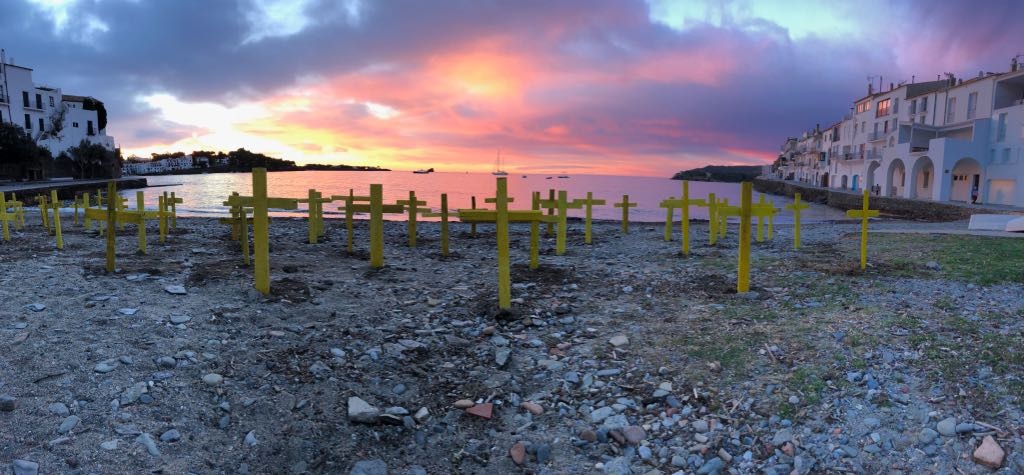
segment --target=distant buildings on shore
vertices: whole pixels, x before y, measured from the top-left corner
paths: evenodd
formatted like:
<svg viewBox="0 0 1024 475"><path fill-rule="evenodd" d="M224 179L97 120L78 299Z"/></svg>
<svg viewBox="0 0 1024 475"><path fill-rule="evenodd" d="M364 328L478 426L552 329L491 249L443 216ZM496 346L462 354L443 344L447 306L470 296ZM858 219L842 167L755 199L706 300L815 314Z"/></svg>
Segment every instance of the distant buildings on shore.
<svg viewBox="0 0 1024 475"><path fill-rule="evenodd" d="M55 158L68 149L79 145L83 140L101 145L110 150L115 150L114 139L106 134L106 112L102 103L91 97L64 94L60 88L34 84L32 76L33 69L8 63L5 53L0 53L0 121L17 125L36 140L37 144L47 148Z"/></svg>
<svg viewBox="0 0 1024 475"><path fill-rule="evenodd" d="M200 169L207 168L214 164L212 157L187 155L181 156L174 156L158 159L144 159L134 155L126 159L122 167L122 176L137 175L146 175L170 173L193 169Z"/></svg>
<svg viewBox="0 0 1024 475"><path fill-rule="evenodd" d="M883 93L869 86L867 95L854 101L852 110L841 120L823 129L818 126L796 138L787 139L776 162L768 171L771 176L825 187L857 191L867 189L879 195L938 201L959 201L1024 206L1024 66L1015 57L1006 73L979 72L975 78L957 78L950 74L938 81L891 84Z"/></svg>

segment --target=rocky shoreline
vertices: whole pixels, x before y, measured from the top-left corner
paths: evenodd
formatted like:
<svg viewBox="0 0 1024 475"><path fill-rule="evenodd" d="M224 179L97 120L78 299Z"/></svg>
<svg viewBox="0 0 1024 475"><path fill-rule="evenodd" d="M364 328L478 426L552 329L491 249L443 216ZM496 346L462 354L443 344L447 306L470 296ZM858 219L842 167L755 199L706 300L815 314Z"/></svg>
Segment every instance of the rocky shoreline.
<svg viewBox="0 0 1024 475"><path fill-rule="evenodd" d="M136 255L134 230L118 232L118 273L103 273L103 241L68 224L60 253L35 222L0 248L0 464L15 473L350 473L354 474L541 473L801 473L1018 473L1024 470L1021 411L1024 296L1020 277L983 283L957 273L958 263L927 256L938 245L921 238L877 237L868 271L857 270L854 224L826 223L804 226L802 251L792 251L789 230L779 226L774 241L754 244L753 293L735 294L735 229L718 247L708 247L706 224L692 225L693 255L681 257L678 242L665 243L660 225L637 224L626 238L613 222L595 224L594 245L584 246L581 223L571 223L569 253L555 257L553 237L543 239L540 270L527 269L528 227L512 227L514 311L496 310L493 228L484 225L476 238L455 224L451 257L440 256L436 223L420 223L419 248L407 248L404 223L386 223L386 268L374 272L367 264L365 221L356 224L357 253L348 256L339 223L329 220L326 242L310 246L302 219L274 219L271 225L272 296L259 296L227 228L210 219L180 219L166 246L150 241L148 256ZM884 221L878 227L918 226L910 222Z"/></svg>

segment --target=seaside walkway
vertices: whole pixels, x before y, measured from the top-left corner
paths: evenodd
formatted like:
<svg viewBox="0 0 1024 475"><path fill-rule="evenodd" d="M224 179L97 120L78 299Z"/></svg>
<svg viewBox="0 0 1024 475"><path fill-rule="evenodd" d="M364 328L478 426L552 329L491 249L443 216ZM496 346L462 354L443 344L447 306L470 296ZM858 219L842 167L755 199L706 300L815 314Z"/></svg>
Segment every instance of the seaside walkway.
<svg viewBox="0 0 1024 475"><path fill-rule="evenodd" d="M16 193L19 198L30 198L39 194L48 195L51 190L56 190L60 199L74 199L76 194L82 192L93 192L97 189L105 186L110 179L89 179L85 180L47 181L19 182L0 183L0 192L7 193ZM147 187L147 179L138 177L115 179L118 189L124 189L143 188Z"/></svg>

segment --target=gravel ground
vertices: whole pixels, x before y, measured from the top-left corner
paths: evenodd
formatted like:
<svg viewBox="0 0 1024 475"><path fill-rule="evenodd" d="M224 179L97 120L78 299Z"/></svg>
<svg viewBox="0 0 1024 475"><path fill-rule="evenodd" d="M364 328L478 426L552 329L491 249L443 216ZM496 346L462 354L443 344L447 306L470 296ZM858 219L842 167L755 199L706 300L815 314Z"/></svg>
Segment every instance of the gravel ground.
<svg viewBox="0 0 1024 475"><path fill-rule="evenodd" d="M183 219L162 246L151 225L149 255L137 255L132 227L119 233L117 273L103 273L103 241L66 223L66 248L57 252L36 221L0 248L0 469L17 473L351 473L355 474L476 473L990 473L980 458L1008 473L1024 472L1021 415L1024 295L1021 276L981 283L934 254L936 243L920 237L872 236L871 266L864 272L856 268L858 239L852 222L805 225L802 251L791 250L790 229L779 228L773 241L754 244L753 293L735 294L735 230L716 247L707 245L707 225L693 225L691 257L681 256L678 242L665 243L660 225L634 223L630 236L619 236L618 223L597 223L594 245L583 245L581 223L571 222L568 254L555 257L553 237L542 241L541 269L527 269L527 227L512 229L514 310L496 312L493 227L483 226L474 238L455 225L451 256L440 256L436 223L420 223L419 248L407 248L403 223L386 223L386 268L368 268L365 222L356 223L357 253L347 255L338 222L330 221L324 243L307 245L304 221L280 218L272 222L272 296L259 296L226 227L207 219ZM934 226L883 220L875 227Z"/></svg>

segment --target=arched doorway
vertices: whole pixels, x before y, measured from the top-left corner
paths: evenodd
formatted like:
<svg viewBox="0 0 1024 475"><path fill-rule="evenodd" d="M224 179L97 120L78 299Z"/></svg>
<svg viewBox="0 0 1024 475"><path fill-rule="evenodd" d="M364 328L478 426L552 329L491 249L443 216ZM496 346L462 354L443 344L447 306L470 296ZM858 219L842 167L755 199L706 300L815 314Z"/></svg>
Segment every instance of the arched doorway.
<svg viewBox="0 0 1024 475"><path fill-rule="evenodd" d="M977 190L979 197L982 180L982 169L980 163L972 158L966 157L959 160L955 163L950 177L951 183L951 189L950 200L954 201L971 202L972 190Z"/></svg>
<svg viewBox="0 0 1024 475"><path fill-rule="evenodd" d="M825 172L822 177L822 179L820 185L823 187L827 188L830 186L829 181L829 173Z"/></svg>
<svg viewBox="0 0 1024 475"><path fill-rule="evenodd" d="M933 196L933 191L935 188L935 168L930 158L926 156L922 156L915 161L910 178L910 198L930 200Z"/></svg>
<svg viewBox="0 0 1024 475"><path fill-rule="evenodd" d="M848 176L846 175L842 175L841 178L841 189L845 190L848 186Z"/></svg>
<svg viewBox="0 0 1024 475"><path fill-rule="evenodd" d="M879 161L873 161L869 163L867 172L866 179L865 187L874 194L874 188L877 182L875 177L876 171L880 168L881 164Z"/></svg>
<svg viewBox="0 0 1024 475"><path fill-rule="evenodd" d="M889 166L886 174L885 185L885 192L887 196L903 196L906 182L906 169L902 160L897 158L892 161Z"/></svg>
<svg viewBox="0 0 1024 475"><path fill-rule="evenodd" d="M854 191L858 191L858 181L859 175L853 175L852 179L852 183L851 190Z"/></svg>

